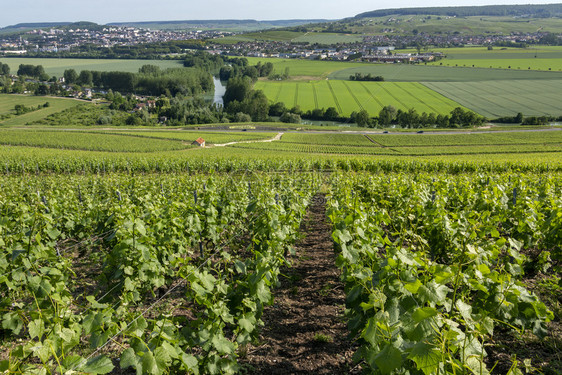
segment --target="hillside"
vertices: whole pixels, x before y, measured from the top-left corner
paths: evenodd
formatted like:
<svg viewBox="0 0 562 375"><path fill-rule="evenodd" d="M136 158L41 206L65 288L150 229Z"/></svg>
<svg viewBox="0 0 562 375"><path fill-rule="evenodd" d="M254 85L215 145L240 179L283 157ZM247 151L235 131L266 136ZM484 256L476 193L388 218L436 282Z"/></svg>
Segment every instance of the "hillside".
<svg viewBox="0 0 562 375"><path fill-rule="evenodd" d="M497 5L475 6L437 7L401 8L376 10L359 14L354 18L360 18L383 17L391 15L432 15L464 17L473 16L504 16L535 17L549 17L562 15L562 4L538 4L536 5Z"/></svg>
<svg viewBox="0 0 562 375"><path fill-rule="evenodd" d="M249 19L245 20L237 20L231 19L229 20L186 20L164 21L128 22L119 22L109 23L110 26L121 26L156 29L163 30L180 30L193 29L235 31L254 31L282 27L294 27L307 24L323 22L327 22L329 20L316 19L310 20L304 19L282 20L272 20L262 21Z"/></svg>

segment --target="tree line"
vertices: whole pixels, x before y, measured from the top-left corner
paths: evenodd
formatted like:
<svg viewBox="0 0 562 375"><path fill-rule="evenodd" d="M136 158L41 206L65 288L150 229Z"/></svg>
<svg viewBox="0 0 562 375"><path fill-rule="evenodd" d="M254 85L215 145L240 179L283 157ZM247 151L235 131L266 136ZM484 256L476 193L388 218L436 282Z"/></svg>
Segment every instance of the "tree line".
<svg viewBox="0 0 562 375"><path fill-rule="evenodd" d="M199 69L173 68L162 70L157 66L151 65L145 65L140 68L138 73L122 72L117 71L107 72L82 70L79 75L74 69L66 69L63 75L66 84L76 84L103 89L129 93L133 92L138 94L158 96L162 95L169 96L174 96L178 94L189 95L195 95L204 93L212 90L214 86L211 78L209 74Z"/></svg>
<svg viewBox="0 0 562 375"><path fill-rule="evenodd" d="M349 76L350 81L384 81L384 77L382 76L372 76L371 73L364 74L360 73L356 73L354 74Z"/></svg>

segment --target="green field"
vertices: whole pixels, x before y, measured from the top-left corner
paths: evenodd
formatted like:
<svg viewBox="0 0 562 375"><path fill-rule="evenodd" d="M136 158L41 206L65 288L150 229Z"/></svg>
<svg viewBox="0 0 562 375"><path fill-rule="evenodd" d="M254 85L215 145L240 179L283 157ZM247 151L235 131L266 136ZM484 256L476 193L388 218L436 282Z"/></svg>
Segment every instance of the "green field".
<svg viewBox="0 0 562 375"><path fill-rule="evenodd" d="M526 58L530 59L535 58L551 59L562 58L562 46L532 45L526 48L504 47L493 46L491 51L487 47L477 46L455 47L442 49L434 47L427 50L431 52L443 52L447 57L447 59L511 59L515 58L519 59ZM413 49L408 51L414 53L416 51Z"/></svg>
<svg viewBox="0 0 562 375"><path fill-rule="evenodd" d="M0 125L24 125L44 118L50 115L84 103L84 101L69 99L51 97L18 95L10 94L0 94L0 116L5 115L10 115L10 117L4 120L0 120ZM17 116L16 117L14 108L16 104L21 104L27 107L36 107L44 104L49 101L49 107L44 108Z"/></svg>
<svg viewBox="0 0 562 375"><path fill-rule="evenodd" d="M297 59L267 58L262 58L248 57L250 65L254 65L260 62L271 62L274 66L274 73L283 74L286 68L289 68L289 75L293 77L320 77L324 78L331 73L349 68L366 66L366 63L343 62L335 61L320 61Z"/></svg>
<svg viewBox="0 0 562 375"><path fill-rule="evenodd" d="M464 67L490 68L495 69L529 70L550 71L562 71L562 57L556 58L513 58L491 59L450 59L448 58L438 63L437 62L431 63L445 66Z"/></svg>
<svg viewBox="0 0 562 375"><path fill-rule="evenodd" d="M516 70L562 71L562 47L556 46L534 46L527 48L511 48L493 47L492 51L484 47L474 47L439 49L432 50L442 52L447 56L444 60L430 63L430 65L439 65L457 67L471 67Z"/></svg>
<svg viewBox="0 0 562 375"><path fill-rule="evenodd" d="M442 66L397 64L365 64L335 71L328 75L330 79L335 79L348 80L350 75L357 73L370 74L376 76L380 75L384 77L385 81L422 82L458 82L463 81L467 82L495 80L549 80L562 79L562 72L549 72L529 70L488 69L467 67Z"/></svg>
<svg viewBox="0 0 562 375"><path fill-rule="evenodd" d="M349 116L352 112L364 109L374 117L384 106L391 105L398 109L407 110L413 108L420 112L447 114L459 104L425 87L419 83L393 82L349 82L338 80L325 80L323 81L293 82L281 82L259 81L254 88L262 90L271 102L283 102L289 108L298 105L305 111L320 108L335 107L340 115Z"/></svg>
<svg viewBox="0 0 562 375"><path fill-rule="evenodd" d="M562 80L541 81L521 81L517 80L509 81L502 81L466 82L426 82L424 85L476 112L490 118L504 116L512 116L519 112L527 116L536 115L548 115L557 116L562 115L562 106L559 95L562 91Z"/></svg>
<svg viewBox="0 0 562 375"><path fill-rule="evenodd" d="M20 64L42 65L49 76L53 76L61 77L66 69L75 69L78 73L82 70L103 71L115 71L138 72L139 68L147 64L156 65L163 69L170 68L182 67L182 61L166 60L137 60L115 59L78 59L34 58L0 58L0 62L4 63L9 65L11 70L12 74L16 73Z"/></svg>

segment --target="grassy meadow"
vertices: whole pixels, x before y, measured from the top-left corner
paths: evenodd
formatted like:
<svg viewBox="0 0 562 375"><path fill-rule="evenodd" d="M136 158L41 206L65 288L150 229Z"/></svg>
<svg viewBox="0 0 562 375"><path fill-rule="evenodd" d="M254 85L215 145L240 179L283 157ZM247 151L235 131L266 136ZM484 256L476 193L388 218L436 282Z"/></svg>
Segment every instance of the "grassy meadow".
<svg viewBox="0 0 562 375"><path fill-rule="evenodd" d="M113 71L136 72L144 65L149 64L158 66L163 69L172 68L183 67L182 61L172 60L138 60L116 59L58 59L54 58L50 59L44 58L0 58L0 62L9 65L12 73L16 73L20 64L42 65L49 76L61 77L66 69L74 69L78 72L83 70L104 71Z"/></svg>
<svg viewBox="0 0 562 375"><path fill-rule="evenodd" d="M7 94L0 94L0 125L24 125L44 118L52 114L57 113L84 103L83 101L71 99L50 97ZM20 115L16 115L14 107L19 104L29 107L43 106L47 101L50 106ZM3 115L7 115L3 121L2 119Z"/></svg>
<svg viewBox="0 0 562 375"><path fill-rule="evenodd" d="M368 66L370 64L364 63L332 61L321 61L298 59L266 58L247 57L251 66L261 62L263 63L270 62L274 65L274 73L283 74L288 67L291 79L320 79L325 78L331 73L343 70L343 69Z"/></svg>

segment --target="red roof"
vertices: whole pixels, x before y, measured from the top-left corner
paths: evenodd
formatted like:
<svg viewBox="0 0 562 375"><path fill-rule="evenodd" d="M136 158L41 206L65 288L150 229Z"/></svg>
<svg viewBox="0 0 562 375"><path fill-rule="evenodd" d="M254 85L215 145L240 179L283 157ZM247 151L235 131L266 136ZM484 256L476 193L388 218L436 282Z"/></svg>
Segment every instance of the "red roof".
<svg viewBox="0 0 562 375"><path fill-rule="evenodd" d="M199 143L197 144L201 144L205 143L205 140L204 139L200 137L201 138L198 138L195 142Z"/></svg>

